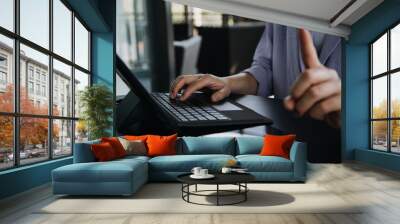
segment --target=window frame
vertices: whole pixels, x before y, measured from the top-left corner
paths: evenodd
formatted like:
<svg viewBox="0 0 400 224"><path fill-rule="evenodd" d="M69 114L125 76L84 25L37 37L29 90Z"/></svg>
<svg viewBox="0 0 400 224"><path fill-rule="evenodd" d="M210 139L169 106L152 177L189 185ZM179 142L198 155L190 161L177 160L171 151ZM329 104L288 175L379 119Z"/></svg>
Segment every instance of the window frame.
<svg viewBox="0 0 400 224"><path fill-rule="evenodd" d="M392 150L391 121L400 121L400 117L392 117L391 104L392 104L391 97L391 83L392 75L396 75L396 73L400 72L400 67L391 69L391 33L392 29L400 25L400 19L386 29L368 44L369 50L369 134L369 148L370 150L383 152L395 154L400 154L400 152L393 152ZM387 95L387 103L386 107L387 113L385 118L373 118L373 81L377 79L382 77L386 77ZM373 72L373 44L378 40L385 35L387 33L387 64L386 71L382 73L374 75ZM386 142L386 151L375 149L373 142L374 141L373 134L373 122L378 121L387 121L386 128L387 135Z"/></svg>
<svg viewBox="0 0 400 224"><path fill-rule="evenodd" d="M58 0L67 8L71 11L71 16L70 20L71 24L71 59L67 59L53 51L53 20L53 0L48 0L49 8L49 45L48 49L20 35L20 0L13 0L14 19L13 26L14 30L12 31L0 26L0 35L11 38L14 46L12 55L13 59L12 70L13 71L14 87L13 112L4 112L0 111L0 116L8 117L12 117L13 121L13 166L0 168L0 172L21 167L45 162L50 160L59 159L72 156L74 151L75 135L75 129L76 123L80 118L75 116L75 108L72 106L70 116L61 116L53 115L53 59L72 67L71 68L71 92L72 94L71 105L74 105L76 96L74 85L75 79L75 68L88 75L89 81L88 85L91 86L93 81L91 65L91 55L92 45L91 43L92 31L80 16L72 8L65 0ZM20 67L21 63L20 58L20 45L22 44L48 56L49 60L48 65L48 77L47 87L45 93L48 98L48 111L46 115L21 113L20 108ZM25 117L30 118L46 118L48 123L47 149L48 155L43 160L36 162L21 164L20 157L20 119ZM54 151L53 140L53 122L59 120L71 121L71 153L67 155L57 156L52 155ZM75 63L75 18L81 23L88 32L88 70ZM33 81L35 86L36 80L36 70L33 70ZM26 76L28 82L30 79L30 75L28 71L30 67L27 67L27 72ZM42 83L41 76L39 77L38 83Z"/></svg>

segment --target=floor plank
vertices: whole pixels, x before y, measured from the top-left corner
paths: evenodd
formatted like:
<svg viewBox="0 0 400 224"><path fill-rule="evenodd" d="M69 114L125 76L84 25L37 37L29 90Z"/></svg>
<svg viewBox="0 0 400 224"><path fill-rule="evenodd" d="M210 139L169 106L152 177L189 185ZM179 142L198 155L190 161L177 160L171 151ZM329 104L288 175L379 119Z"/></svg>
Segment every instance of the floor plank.
<svg viewBox="0 0 400 224"><path fill-rule="evenodd" d="M57 199L51 193L50 185L43 186L5 200L0 201L0 223L28 224L66 224L70 223L85 224L138 224L220 224L224 223L235 224L260 224L264 223L273 224L318 224L322 223L331 224L376 224L400 224L400 174L396 173L364 165L364 164L350 162L342 164L309 164L308 182L320 185L337 195L349 203L360 203L365 205L360 214L39 214L33 213L37 208Z"/></svg>

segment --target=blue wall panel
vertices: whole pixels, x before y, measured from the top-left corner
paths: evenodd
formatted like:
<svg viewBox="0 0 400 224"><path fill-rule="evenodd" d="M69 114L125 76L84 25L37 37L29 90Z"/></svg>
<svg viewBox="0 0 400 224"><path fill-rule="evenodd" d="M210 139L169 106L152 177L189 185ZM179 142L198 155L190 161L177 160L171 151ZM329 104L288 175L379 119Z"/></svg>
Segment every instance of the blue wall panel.
<svg viewBox="0 0 400 224"><path fill-rule="evenodd" d="M92 81L95 83L103 83L110 87L113 93L115 92L115 25L116 11L115 0L90 0L86 1L78 0L67 0L67 1L88 26L92 34L91 42L92 44L92 63L91 67L92 73ZM6 197L28 190L51 181L51 171L56 168L62 166L72 163L72 158L65 158L63 159L50 161L0 172L0 199ZM113 131L112 126L109 131Z"/></svg>
<svg viewBox="0 0 400 224"><path fill-rule="evenodd" d="M352 26L352 32L349 40L346 44L346 74L344 83L344 117L343 128L344 134L343 155L345 160L354 159L391 169L396 168L388 164L395 164L392 162L385 162L388 157L369 150L369 106L369 47L369 43L395 23L400 22L400 0L386 0L380 5ZM400 161L396 165L400 168ZM393 160L399 157L393 156ZM359 150L365 150L360 153ZM354 149L358 149L356 153Z"/></svg>
<svg viewBox="0 0 400 224"><path fill-rule="evenodd" d="M22 167L16 169L4 171L0 172L0 199L22 192L30 189L44 184L51 181L51 171L56 168L62 166L67 165L72 163L72 157L64 158L64 159L49 161L43 163Z"/></svg>

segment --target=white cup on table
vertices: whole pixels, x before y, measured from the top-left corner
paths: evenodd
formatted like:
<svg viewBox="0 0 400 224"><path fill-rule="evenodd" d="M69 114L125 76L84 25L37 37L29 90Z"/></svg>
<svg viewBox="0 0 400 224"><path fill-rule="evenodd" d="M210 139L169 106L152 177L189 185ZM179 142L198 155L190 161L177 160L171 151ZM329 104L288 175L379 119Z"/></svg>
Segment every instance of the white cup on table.
<svg viewBox="0 0 400 224"><path fill-rule="evenodd" d="M207 176L208 174L208 169L201 169L200 172L200 176Z"/></svg>
<svg viewBox="0 0 400 224"><path fill-rule="evenodd" d="M202 167L196 167L192 168L191 172L195 175L198 176L202 175L201 174Z"/></svg>

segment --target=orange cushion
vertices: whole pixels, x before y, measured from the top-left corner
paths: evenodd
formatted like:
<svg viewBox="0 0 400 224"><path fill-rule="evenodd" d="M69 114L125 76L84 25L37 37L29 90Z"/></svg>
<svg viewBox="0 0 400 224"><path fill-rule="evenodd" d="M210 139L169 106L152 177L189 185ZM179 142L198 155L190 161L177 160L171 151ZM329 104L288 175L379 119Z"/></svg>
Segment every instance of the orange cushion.
<svg viewBox="0 0 400 224"><path fill-rule="evenodd" d="M265 156L279 156L288 159L290 158L290 149L296 137L296 135L283 135L279 136L275 135L270 135L268 134L264 136L264 142L263 147L260 153L260 155Z"/></svg>
<svg viewBox="0 0 400 224"><path fill-rule="evenodd" d="M126 155L126 151L123 147L123 146L118 139L119 138L113 137L103 137L101 140L101 142L107 142L111 145L114 150L116 155L118 158L125 157Z"/></svg>
<svg viewBox="0 0 400 224"><path fill-rule="evenodd" d="M148 156L155 157L153 156L170 155L175 155L176 153L176 146L177 134L173 134L175 135L166 136L150 135L149 134L146 141L148 149Z"/></svg>
<svg viewBox="0 0 400 224"><path fill-rule="evenodd" d="M117 159L117 157L113 148L111 144L107 142L103 142L98 144L93 144L91 145L91 149L97 161L108 161L112 160Z"/></svg>
<svg viewBox="0 0 400 224"><path fill-rule="evenodd" d="M126 138L124 139L131 141L135 141L139 140L145 142L148 136L148 135L135 136L131 135L127 135L122 137Z"/></svg>

